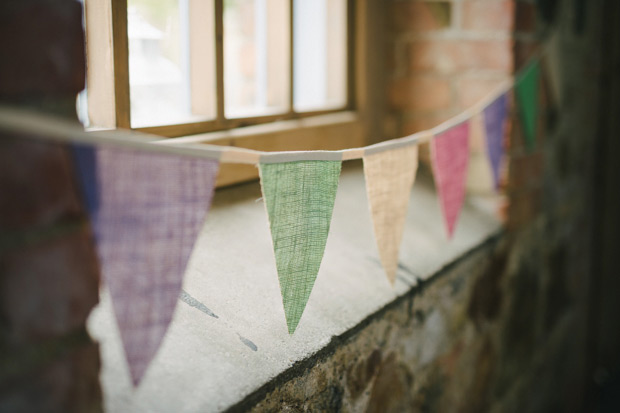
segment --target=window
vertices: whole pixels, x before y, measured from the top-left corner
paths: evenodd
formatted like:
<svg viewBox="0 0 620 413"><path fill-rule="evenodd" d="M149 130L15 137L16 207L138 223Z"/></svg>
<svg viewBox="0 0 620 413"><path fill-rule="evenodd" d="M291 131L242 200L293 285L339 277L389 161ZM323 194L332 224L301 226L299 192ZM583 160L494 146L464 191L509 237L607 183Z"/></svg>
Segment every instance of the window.
<svg viewBox="0 0 620 413"><path fill-rule="evenodd" d="M87 17L88 35L89 63L105 59L107 53L114 58L108 68L113 68L114 90L117 119L114 126L128 127L168 136L180 136L200 132L228 129L238 126L324 113L351 108L348 80L352 67L349 63L347 0L163 0L155 2L146 0L115 1L110 3L112 33L109 39L101 39L107 0L86 0ZM89 65L89 97L91 102L107 92L96 86L102 76L94 65ZM108 122L100 122L101 107L95 103L88 111L93 126L110 126Z"/></svg>
<svg viewBox="0 0 620 413"><path fill-rule="evenodd" d="M82 114L87 110L89 126L99 128L128 128L169 138L197 136L193 141L242 146L262 150L339 149L364 145L357 109L361 106L356 101L355 44L354 9L358 0L85 0L87 55L88 64L87 99L79 99ZM220 184L232 183L256 176L255 168L224 165Z"/></svg>

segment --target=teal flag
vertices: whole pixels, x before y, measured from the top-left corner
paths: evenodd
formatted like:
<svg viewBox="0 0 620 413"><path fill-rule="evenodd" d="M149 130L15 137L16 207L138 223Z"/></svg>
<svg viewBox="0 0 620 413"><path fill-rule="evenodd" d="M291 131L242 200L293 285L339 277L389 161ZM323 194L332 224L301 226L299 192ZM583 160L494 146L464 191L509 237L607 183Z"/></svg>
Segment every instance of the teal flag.
<svg viewBox="0 0 620 413"><path fill-rule="evenodd" d="M519 109L526 145L528 149L533 149L535 142L536 136L538 112L539 80L540 69L538 61L534 61L530 66L526 68L522 75L517 79L516 88L517 99L519 104Z"/></svg>
<svg viewBox="0 0 620 413"><path fill-rule="evenodd" d="M341 161L300 161L259 165L263 195L269 217L273 246L286 319L289 333L293 334L301 318L315 282L323 256L331 220L341 167Z"/></svg>

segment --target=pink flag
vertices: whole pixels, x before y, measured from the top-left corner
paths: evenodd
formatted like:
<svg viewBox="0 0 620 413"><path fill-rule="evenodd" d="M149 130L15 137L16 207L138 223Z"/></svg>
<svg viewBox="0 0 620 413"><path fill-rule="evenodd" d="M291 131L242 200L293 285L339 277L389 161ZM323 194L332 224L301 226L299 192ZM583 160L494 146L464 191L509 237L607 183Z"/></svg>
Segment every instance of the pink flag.
<svg viewBox="0 0 620 413"><path fill-rule="evenodd" d="M432 164L437 188L449 238L453 235L457 220L464 201L466 180L469 157L469 122L466 121L442 133L435 136L431 143Z"/></svg>
<svg viewBox="0 0 620 413"><path fill-rule="evenodd" d="M218 168L218 161L116 148L76 145L74 150L76 170L91 218L96 240L102 275L111 295L114 310L133 383L138 384L159 347L170 323L180 293L186 264L210 206Z"/></svg>

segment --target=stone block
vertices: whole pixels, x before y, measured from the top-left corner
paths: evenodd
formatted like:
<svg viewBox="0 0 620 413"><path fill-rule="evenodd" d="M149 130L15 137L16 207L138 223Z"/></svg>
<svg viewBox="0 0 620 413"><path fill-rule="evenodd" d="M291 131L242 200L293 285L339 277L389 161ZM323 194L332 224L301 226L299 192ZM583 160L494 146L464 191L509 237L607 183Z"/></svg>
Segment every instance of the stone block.
<svg viewBox="0 0 620 413"><path fill-rule="evenodd" d="M31 371L29 375L20 377L9 383L5 383L0 389L0 411L15 412L75 412L94 413L103 411L101 400L102 396L99 384L99 372L100 362L98 345L92 342L81 344L71 349L66 349L62 355L53 361Z"/></svg>
<svg viewBox="0 0 620 413"><path fill-rule="evenodd" d="M90 311L98 301L99 273L90 232L85 225L61 236L52 237L47 241L4 251L0 257L0 265L2 272L0 279L0 312L8 339L13 343L32 341L58 336L84 325Z"/></svg>
<svg viewBox="0 0 620 413"><path fill-rule="evenodd" d="M84 38L82 23L82 7L78 1L25 1L9 0L0 3L0 36L3 40L0 45L0 97L7 99L19 97L60 96L74 96L85 87L85 61Z"/></svg>
<svg viewBox="0 0 620 413"><path fill-rule="evenodd" d="M41 140L34 137L13 135L2 132L0 136L0 193L5 194L0 199L0 228L4 235L21 230L48 227L59 221L80 218L82 211L80 205L78 190L73 176L70 155L66 147L62 145Z"/></svg>
<svg viewBox="0 0 620 413"><path fill-rule="evenodd" d="M520 1L516 1L515 6L515 28L516 32L521 33L532 33L536 30L536 26L537 20L536 21L537 12L536 5L532 2Z"/></svg>

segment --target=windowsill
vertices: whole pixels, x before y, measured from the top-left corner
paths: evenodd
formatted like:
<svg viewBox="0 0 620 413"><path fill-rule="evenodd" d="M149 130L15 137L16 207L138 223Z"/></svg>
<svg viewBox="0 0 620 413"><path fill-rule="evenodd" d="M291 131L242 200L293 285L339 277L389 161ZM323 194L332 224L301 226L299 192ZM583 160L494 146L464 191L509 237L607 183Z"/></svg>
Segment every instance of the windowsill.
<svg viewBox="0 0 620 413"><path fill-rule="evenodd" d="M200 143L219 144L223 140L262 137L268 135L279 133L295 132L301 130L325 126L356 123L358 119L356 112L350 111L344 111L335 113L302 118L291 120L285 120L236 128L227 130L196 134L184 137L176 138L169 138L162 141L162 143Z"/></svg>
<svg viewBox="0 0 620 413"><path fill-rule="evenodd" d="M189 264L184 283L184 290L215 314L216 318L179 300L174 318L162 346L136 392L132 390L108 294L104 291L100 305L94 311L89 321L91 333L102 344L102 382L107 411L219 411L233 405L292 367L294 363L311 357L329 344L333 337L342 335L420 283L431 278L447 265L501 231L501 225L491 212L495 206L492 200L470 197L461 213L454 239L447 241L432 180L428 173L420 172L413 190L401 251L401 263L394 288L390 286L379 262L371 225L361 162L344 163L323 263L313 291L296 333L289 337L284 317L267 218L258 182L217 191L212 208Z"/></svg>

